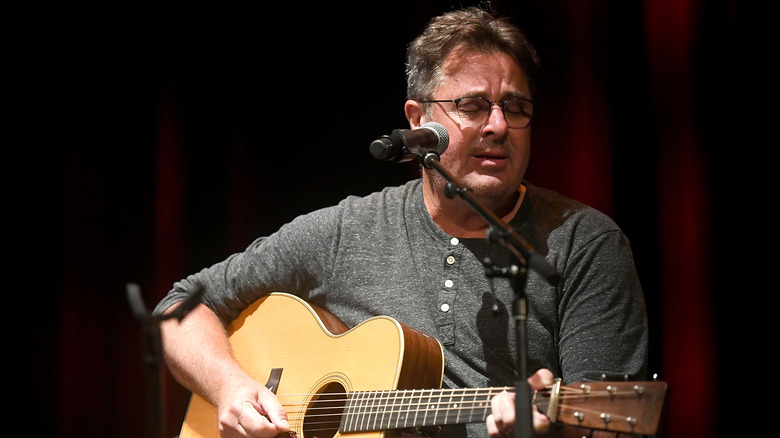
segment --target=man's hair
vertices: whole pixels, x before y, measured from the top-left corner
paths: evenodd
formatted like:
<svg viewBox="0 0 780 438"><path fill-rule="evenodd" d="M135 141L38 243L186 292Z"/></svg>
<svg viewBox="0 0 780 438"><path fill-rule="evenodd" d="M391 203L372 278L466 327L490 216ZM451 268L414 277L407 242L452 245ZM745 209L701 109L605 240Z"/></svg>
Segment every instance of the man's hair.
<svg viewBox="0 0 780 438"><path fill-rule="evenodd" d="M520 29L503 17L499 17L492 12L476 7L471 7L452 11L432 19L422 34L410 43L407 50L406 70L407 86L407 98L414 100L434 99L434 94L441 84L443 77L443 64L448 55L454 50L466 49L486 53L502 52L508 54L516 59L526 76L532 95L535 89L539 60L534 48Z"/></svg>

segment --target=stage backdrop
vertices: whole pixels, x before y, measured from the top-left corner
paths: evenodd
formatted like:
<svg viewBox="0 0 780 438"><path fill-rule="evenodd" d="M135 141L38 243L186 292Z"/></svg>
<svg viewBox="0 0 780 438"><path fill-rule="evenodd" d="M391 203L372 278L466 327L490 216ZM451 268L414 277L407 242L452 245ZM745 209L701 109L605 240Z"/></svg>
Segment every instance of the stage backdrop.
<svg viewBox="0 0 780 438"><path fill-rule="evenodd" d="M432 17L451 8L451 2L394 1L353 8L340 3L292 4L242 8L92 10L61 6L43 13L26 37L34 43L23 72L39 130L30 134L47 147L34 151L42 165L32 174L44 189L30 196L48 223L35 234L46 239L33 254L45 273L32 278L37 288L20 294L44 294L35 312L38 319L24 330L28 401L21 424L34 424L37 434L67 437L145 437L146 419L150 416L139 324L127 304L126 283L138 283L148 309L162 297L176 280L220 260L300 214L415 177L416 167L373 161L367 147L374 138L407 125L403 115L405 46ZM714 176L725 160L717 147L734 136L722 114L722 83L734 73L719 53L735 49L735 3L686 0L608 1L493 1L493 6L521 26L536 45L542 61L529 180L590 204L612 216L630 238L647 301L651 327L651 371L671 385L665 437L716 437L726 424L730 405L716 389L726 351L716 328L724 313L723 283L714 279L728 254L716 236L726 224L715 219L725 208L717 196L728 183ZM166 437L176 435L189 395L165 374Z"/></svg>

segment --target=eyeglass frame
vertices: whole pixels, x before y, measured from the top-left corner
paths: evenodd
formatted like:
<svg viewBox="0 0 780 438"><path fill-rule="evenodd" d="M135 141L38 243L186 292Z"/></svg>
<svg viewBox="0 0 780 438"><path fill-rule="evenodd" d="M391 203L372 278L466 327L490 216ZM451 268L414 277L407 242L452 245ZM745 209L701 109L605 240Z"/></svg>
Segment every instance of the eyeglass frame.
<svg viewBox="0 0 780 438"><path fill-rule="evenodd" d="M466 96L455 99L437 100L420 100L419 103L455 103L458 116L461 121L463 120L460 115L459 103L465 99L472 99L474 98L482 100L489 103L488 111L486 121L489 117L494 103L499 103L505 122L507 121L504 109L505 105L512 101L521 100L530 103L533 111L534 105L533 100L521 97L515 97L505 100L492 100L492 101L480 96ZM523 129L529 127L533 117L533 112L532 112L527 124L521 127L509 127L512 129Z"/></svg>

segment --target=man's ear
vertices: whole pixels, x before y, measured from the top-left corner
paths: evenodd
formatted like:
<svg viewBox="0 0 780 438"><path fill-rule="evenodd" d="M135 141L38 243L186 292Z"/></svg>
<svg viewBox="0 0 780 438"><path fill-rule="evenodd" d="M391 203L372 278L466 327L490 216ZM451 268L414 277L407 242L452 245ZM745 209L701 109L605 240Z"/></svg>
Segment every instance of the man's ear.
<svg viewBox="0 0 780 438"><path fill-rule="evenodd" d="M420 127L424 122L425 111L422 104L414 100L407 100L404 107L405 114L408 121L411 129L416 129Z"/></svg>

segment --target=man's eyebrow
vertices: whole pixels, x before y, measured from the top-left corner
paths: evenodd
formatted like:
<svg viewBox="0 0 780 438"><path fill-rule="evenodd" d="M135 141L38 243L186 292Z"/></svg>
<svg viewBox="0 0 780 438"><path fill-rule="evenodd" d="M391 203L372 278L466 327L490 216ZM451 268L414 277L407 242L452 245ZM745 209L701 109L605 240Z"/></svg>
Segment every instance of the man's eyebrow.
<svg viewBox="0 0 780 438"><path fill-rule="evenodd" d="M529 97L528 97L530 93L526 91L511 91L502 95L502 100L507 100L516 98L520 98L529 99Z"/></svg>
<svg viewBox="0 0 780 438"><path fill-rule="evenodd" d="M516 98L521 98L530 99L528 96L530 93L526 91L509 91L501 95L501 100L508 100ZM481 97L487 99L486 91L482 90L471 90L462 92L459 97Z"/></svg>
<svg viewBox="0 0 780 438"><path fill-rule="evenodd" d="M501 100L507 100L515 98L523 98L530 99L529 95L530 93L529 91L521 90L509 90L501 95ZM462 94L461 92L461 97L483 97L487 99L486 90L482 89L472 89L470 90L465 90Z"/></svg>

